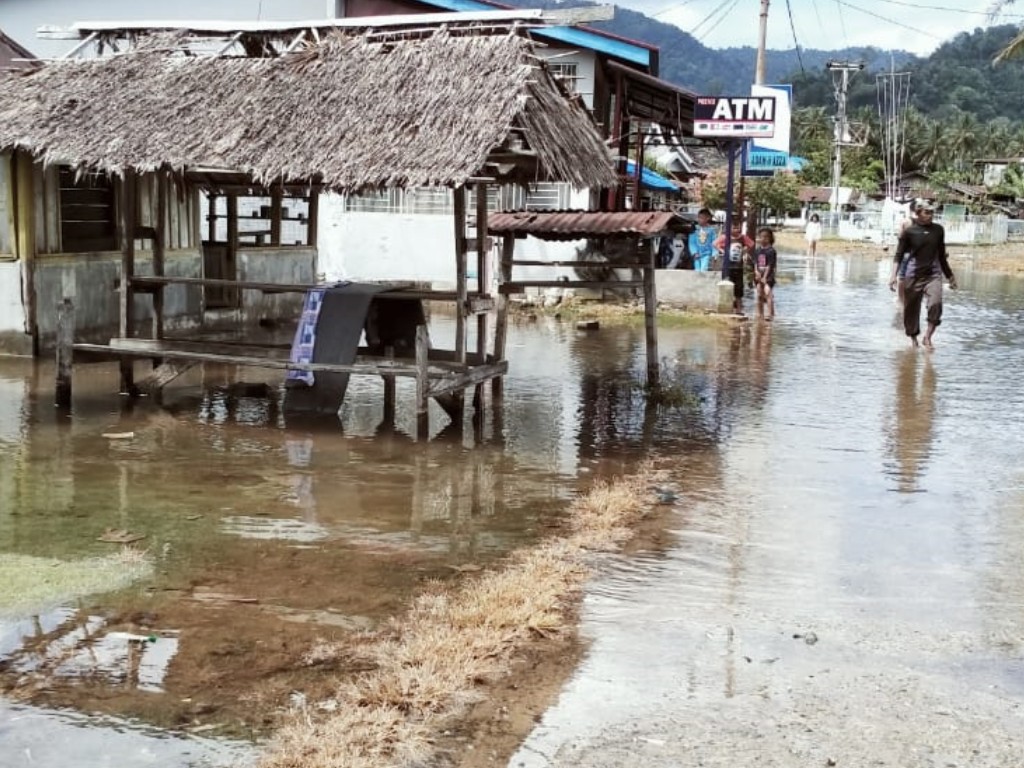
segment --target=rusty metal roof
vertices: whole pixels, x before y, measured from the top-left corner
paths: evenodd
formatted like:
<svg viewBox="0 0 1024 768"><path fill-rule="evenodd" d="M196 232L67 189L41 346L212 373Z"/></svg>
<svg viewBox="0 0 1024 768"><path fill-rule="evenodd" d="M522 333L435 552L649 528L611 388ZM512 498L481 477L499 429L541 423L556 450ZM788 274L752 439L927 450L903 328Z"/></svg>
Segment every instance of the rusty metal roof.
<svg viewBox="0 0 1024 768"><path fill-rule="evenodd" d="M653 236L686 219L670 211L613 212L553 210L549 211L519 211L493 213L488 218L488 231L494 235L534 236L546 240L569 240L593 237Z"/></svg>

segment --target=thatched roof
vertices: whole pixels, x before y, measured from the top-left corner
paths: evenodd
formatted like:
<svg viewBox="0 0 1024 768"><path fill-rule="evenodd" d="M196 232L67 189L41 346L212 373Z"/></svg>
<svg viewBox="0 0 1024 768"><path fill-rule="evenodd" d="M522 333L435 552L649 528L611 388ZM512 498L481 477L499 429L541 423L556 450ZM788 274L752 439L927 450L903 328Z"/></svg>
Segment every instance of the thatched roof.
<svg viewBox="0 0 1024 768"><path fill-rule="evenodd" d="M564 96L526 38L515 33L457 35L442 29L426 38L381 41L364 35L334 35L301 51L272 58L238 58L186 55L168 37L155 37L124 54L99 59L56 61L26 75L11 75L0 80L0 149L24 149L48 162L62 162L121 175L127 168L143 172L163 167L181 171L203 165L247 172L260 182L312 180L337 191L354 192L389 186L460 185L470 178L494 170L485 166L489 159L529 167L532 174L589 188L616 184L611 158L584 106ZM522 133L528 152L501 151L513 128Z"/></svg>

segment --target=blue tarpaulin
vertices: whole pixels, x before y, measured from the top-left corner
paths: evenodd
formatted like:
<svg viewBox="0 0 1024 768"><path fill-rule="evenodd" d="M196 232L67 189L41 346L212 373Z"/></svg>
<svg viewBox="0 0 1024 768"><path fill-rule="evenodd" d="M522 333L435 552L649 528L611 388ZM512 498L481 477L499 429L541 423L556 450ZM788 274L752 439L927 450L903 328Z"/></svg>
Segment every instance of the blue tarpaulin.
<svg viewBox="0 0 1024 768"><path fill-rule="evenodd" d="M677 191L679 187L678 184L662 176L656 172L644 166L641 171L641 185L649 189L669 191ZM633 161L627 159L627 174L631 177L635 174Z"/></svg>

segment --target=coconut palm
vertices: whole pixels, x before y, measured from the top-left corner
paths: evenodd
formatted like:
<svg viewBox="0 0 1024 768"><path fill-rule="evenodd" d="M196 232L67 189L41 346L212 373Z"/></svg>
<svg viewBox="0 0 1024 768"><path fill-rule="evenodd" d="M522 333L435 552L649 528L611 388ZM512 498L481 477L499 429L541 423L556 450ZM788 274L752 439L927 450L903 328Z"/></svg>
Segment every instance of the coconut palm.
<svg viewBox="0 0 1024 768"><path fill-rule="evenodd" d="M996 64L1017 56L1024 52L1024 28L1022 28L1014 38L997 55L992 62ZM1014 4L1015 0L993 0L988 12L990 22L996 21L1002 12Z"/></svg>

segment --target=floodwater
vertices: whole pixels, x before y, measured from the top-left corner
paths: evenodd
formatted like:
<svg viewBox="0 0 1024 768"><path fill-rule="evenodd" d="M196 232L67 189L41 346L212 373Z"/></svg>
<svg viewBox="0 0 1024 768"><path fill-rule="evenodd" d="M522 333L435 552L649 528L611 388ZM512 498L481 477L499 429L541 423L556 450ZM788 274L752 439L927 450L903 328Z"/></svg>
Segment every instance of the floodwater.
<svg viewBox="0 0 1024 768"><path fill-rule="evenodd" d="M374 627L400 611L425 580L456 579L467 566L484 566L556 526L567 501L595 479L628 471L652 456L672 469L680 495L670 548L617 561L587 599L584 630L595 642L579 674L512 764L548 765L565 746L640 715L680 686L704 709L738 694L743 658L783 658L801 634L814 629L826 649L831 637L862 626L868 646L896 636L906 674L938 676L971 687L997 686L1008 701L1024 702L1020 646L1024 631L1024 579L1016 562L1024 542L1019 375L1024 361L1014 330L1024 286L1009 279L962 274L932 355L907 352L883 278L887 266L868 261L784 259L776 322L659 329L665 399L654 405L643 396L643 327L584 332L554 318L518 318L511 331L505 404L475 431L452 432L434 410L431 440L415 443L410 383L399 381L396 424L384 424L378 383L354 378L340 422L289 423L261 389L281 381L260 370L210 367L175 382L159 404L144 399L131 407L116 395L116 367L96 364L76 370L74 412L64 417L52 407L52 367L25 361L0 361L0 572L12 557L23 572L40 574L31 606L0 585L0 764L63 767L73 746L79 768L122 764L180 767L244 761L278 712L327 692L317 687L346 667L317 667L317 645ZM105 592L83 586L99 558L109 559L130 544L149 563ZM441 317L432 330L442 344L454 331Z"/></svg>
<svg viewBox="0 0 1024 768"><path fill-rule="evenodd" d="M787 260L786 271L793 280L778 287L779 321L770 329L751 327L724 353L729 361L725 421L711 456L680 450L675 475L681 497L673 514L674 543L665 551L615 559L591 589L583 613L582 632L591 642L587 658L509 765L517 768L731 766L1019 766L1024 764L1024 441L1022 426L1024 345L1018 336L1024 283L1005 277L974 275L960 266L965 290L948 294L934 353L908 351L884 284L888 265L835 260L814 266Z"/></svg>

